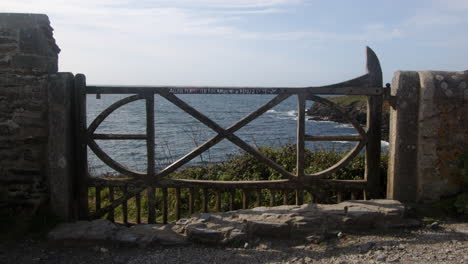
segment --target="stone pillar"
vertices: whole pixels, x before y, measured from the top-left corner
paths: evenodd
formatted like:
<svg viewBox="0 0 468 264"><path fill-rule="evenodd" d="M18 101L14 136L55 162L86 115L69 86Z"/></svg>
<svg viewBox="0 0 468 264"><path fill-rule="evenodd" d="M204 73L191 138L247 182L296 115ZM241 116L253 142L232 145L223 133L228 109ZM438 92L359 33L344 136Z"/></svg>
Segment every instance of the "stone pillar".
<svg viewBox="0 0 468 264"><path fill-rule="evenodd" d="M68 73L58 73L58 54L60 50L55 43L48 17L40 14L18 14L0 13L0 213L8 216L33 214L39 206L50 204L53 211L59 216L65 219L70 219L69 205L70 201L66 192L70 191L71 177L70 167L72 154L69 148L71 137L71 96L73 75Z"/></svg>
<svg viewBox="0 0 468 264"><path fill-rule="evenodd" d="M455 194L462 189L462 178L461 174L462 166L461 157L468 149L468 72L449 72L423 71L421 72L395 72L391 93L396 99L396 106L391 112L390 137L390 156L388 178L387 198L410 202L428 202L436 200L444 196Z"/></svg>

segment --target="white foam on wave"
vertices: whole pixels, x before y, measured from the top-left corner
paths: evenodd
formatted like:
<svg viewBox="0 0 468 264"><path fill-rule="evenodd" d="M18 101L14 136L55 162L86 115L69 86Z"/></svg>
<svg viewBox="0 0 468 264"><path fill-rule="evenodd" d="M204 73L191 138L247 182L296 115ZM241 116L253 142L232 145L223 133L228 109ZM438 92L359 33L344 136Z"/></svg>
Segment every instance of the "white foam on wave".
<svg viewBox="0 0 468 264"><path fill-rule="evenodd" d="M389 147L389 142L382 140L381 143L381 147Z"/></svg>
<svg viewBox="0 0 468 264"><path fill-rule="evenodd" d="M335 125L335 128L353 128L352 124L344 123L337 123L339 124Z"/></svg>
<svg viewBox="0 0 468 264"><path fill-rule="evenodd" d="M297 120L297 112L296 110L282 111L278 111L271 109L266 112L266 113L271 115L278 119L283 120Z"/></svg>

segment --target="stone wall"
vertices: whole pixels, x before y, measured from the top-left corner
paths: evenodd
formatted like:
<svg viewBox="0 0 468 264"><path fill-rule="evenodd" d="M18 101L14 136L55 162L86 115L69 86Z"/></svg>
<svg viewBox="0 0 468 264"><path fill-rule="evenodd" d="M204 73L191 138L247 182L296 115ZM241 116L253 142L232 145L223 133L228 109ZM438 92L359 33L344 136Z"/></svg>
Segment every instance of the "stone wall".
<svg viewBox="0 0 468 264"><path fill-rule="evenodd" d="M71 133L70 124L71 98L73 75L68 73L58 73L58 54L60 50L55 43L47 15L29 14L0 14L0 212L2 216L25 215L34 213L40 205L47 204L54 200L63 200L63 195L59 198L50 195L50 191L56 189L58 184L63 185L61 192L67 190L64 185L68 185L70 181L71 150L69 145ZM52 203L54 211L59 215L66 218L71 214L60 203L69 203L68 198L58 203ZM61 151L60 155L49 155L57 152Z"/></svg>
<svg viewBox="0 0 468 264"><path fill-rule="evenodd" d="M455 194L461 190L462 186L461 172L462 168L461 155L468 151L468 71L459 72L424 71L418 72L395 72L391 93L396 99L395 109L391 110L390 143L390 153L387 198L405 201L413 201L424 202L437 200L441 197Z"/></svg>

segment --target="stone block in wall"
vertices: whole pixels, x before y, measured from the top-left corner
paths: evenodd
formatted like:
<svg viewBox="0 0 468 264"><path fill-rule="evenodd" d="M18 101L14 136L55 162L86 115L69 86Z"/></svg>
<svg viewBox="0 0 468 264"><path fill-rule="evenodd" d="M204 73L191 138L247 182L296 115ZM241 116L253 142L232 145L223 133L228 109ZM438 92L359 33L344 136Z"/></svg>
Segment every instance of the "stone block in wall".
<svg viewBox="0 0 468 264"><path fill-rule="evenodd" d="M74 145L73 136L72 109L72 104L74 81L74 76L70 73L59 73L50 76L48 86L48 134L49 139L47 147L48 159L47 173L51 208L54 213L66 220L70 220L74 217L73 198L73 168Z"/></svg>
<svg viewBox="0 0 468 264"><path fill-rule="evenodd" d="M392 88L392 95L396 96L396 109L391 110L390 149L390 154L387 197L403 201L433 201L445 196L455 194L461 190L463 184L461 175L462 163L460 159L463 153L468 152L468 80L468 72L421 71L423 72L397 72L394 77Z"/></svg>
<svg viewBox="0 0 468 264"><path fill-rule="evenodd" d="M52 34L53 30L46 15L32 14L0 13L0 71L3 72L47 73L56 73L58 70L58 54L60 50L56 44Z"/></svg>
<svg viewBox="0 0 468 264"><path fill-rule="evenodd" d="M71 131L70 108L72 87L70 79L73 75L66 73L57 73L58 67L58 54L60 50L57 46L53 37L53 30L46 15L36 14L22 14L0 13L0 215L27 215L33 213L39 206L51 201L51 196L57 204L67 202L66 196L62 196L63 200L59 202L56 194L60 184L69 183L69 178L72 172L68 169L71 163L70 144L65 141L71 139ZM63 187L62 194L70 195L70 190ZM65 155L65 170L63 164L63 155ZM63 211L57 210L59 217ZM54 189L54 195L50 194Z"/></svg>
<svg viewBox="0 0 468 264"><path fill-rule="evenodd" d="M418 181L418 198L423 201L427 200L431 201L443 196L457 193L462 188L461 167L460 157L463 153L468 151L468 100L463 96L467 89L468 77L468 72L447 72L425 71L419 73L421 84L418 118L418 128L419 132L417 147L422 150L417 153Z"/></svg>

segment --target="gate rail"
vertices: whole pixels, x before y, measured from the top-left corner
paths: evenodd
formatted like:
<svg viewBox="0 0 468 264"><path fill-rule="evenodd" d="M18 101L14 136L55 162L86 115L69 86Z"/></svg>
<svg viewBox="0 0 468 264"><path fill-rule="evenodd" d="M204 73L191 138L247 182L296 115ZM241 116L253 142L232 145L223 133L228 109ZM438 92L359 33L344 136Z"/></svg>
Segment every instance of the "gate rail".
<svg viewBox="0 0 468 264"><path fill-rule="evenodd" d="M379 171L380 159L381 122L382 100L384 92L380 64L376 55L371 49L367 47L367 73L352 80L327 86L296 88L284 87L272 88L250 87L209 87L153 86L149 87L107 86L87 86L84 74L77 74L75 78L75 115L78 131L76 143L77 175L77 203L79 218L100 218L107 214L113 220L113 210L120 205L126 210L128 200L133 197L138 201L143 190L147 189L148 207L148 223L155 223L155 188L161 188L163 195L163 222L167 223L167 188L176 188L176 216L180 219L180 188L190 188L189 211L193 214L194 188L203 189L203 209L207 212L207 188L217 190L217 208L220 208L220 192L226 190L230 192L230 210L234 209L232 189L239 188L243 190L243 207L246 207L246 189L255 189L258 202L260 189L281 190L301 190L305 189L317 191L322 188L351 192L363 191L371 197L377 197L381 187ZM227 139L285 177L285 180L260 181L211 181L172 179L165 177L224 139ZM234 133L267 111L293 95L298 97L297 142L297 154L296 175L289 172L238 137ZM216 132L218 134L162 170L157 172L155 166L154 95L158 94ZM277 96L256 110L225 129L179 98L175 94L272 94ZM344 117L358 132L357 136L344 135L338 136L314 136L305 134L305 107L307 99L326 105ZM146 100L146 134L100 134L94 133L100 124L114 111L124 105L137 100ZM337 141L357 141L354 148L340 161L328 169L310 175L304 174L305 141ZM147 171L143 172L131 170L115 161L99 147L95 140L145 140L147 147ZM367 126L365 130L353 119L345 114L340 108L330 101L317 95L367 95ZM333 180L324 178L344 166L361 151L366 146L365 158L366 162L364 180ZM86 112L86 98L87 94L95 94L99 98L101 94L131 94L133 95L117 101L101 113L87 127ZM121 179L89 178L87 159L87 146L91 149L103 162L127 178ZM96 209L93 215L88 215L88 190L91 186L96 188ZM105 186L109 188L110 204L101 209L100 193ZM114 188L120 188L125 191L118 199L114 198ZM296 203L301 203L303 192L296 195ZM139 212L137 222L141 222ZM136 208L141 211L140 204ZM124 217L126 223L126 211Z"/></svg>

